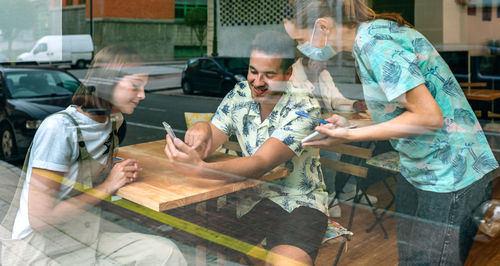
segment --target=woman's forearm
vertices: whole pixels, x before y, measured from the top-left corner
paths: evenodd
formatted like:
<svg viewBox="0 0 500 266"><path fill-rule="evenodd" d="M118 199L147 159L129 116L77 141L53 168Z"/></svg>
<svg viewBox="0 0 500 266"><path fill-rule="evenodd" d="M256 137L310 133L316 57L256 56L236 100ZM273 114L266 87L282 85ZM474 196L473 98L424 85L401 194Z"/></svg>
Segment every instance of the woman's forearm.
<svg viewBox="0 0 500 266"><path fill-rule="evenodd" d="M443 127L444 121L441 114L427 115L411 113L407 111L395 118L386 122L370 126L359 128L351 129L347 137L349 141L383 140L398 138L408 137L408 136L424 134L429 132L437 130Z"/></svg>

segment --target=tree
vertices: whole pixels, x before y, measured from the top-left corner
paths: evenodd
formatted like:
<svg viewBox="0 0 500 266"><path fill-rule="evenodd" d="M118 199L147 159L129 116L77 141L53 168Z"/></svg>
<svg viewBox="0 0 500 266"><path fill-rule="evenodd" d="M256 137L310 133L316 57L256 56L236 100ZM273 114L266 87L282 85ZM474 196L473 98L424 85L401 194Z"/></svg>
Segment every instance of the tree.
<svg viewBox="0 0 500 266"><path fill-rule="evenodd" d="M203 40L204 42L206 36L207 22L207 9L203 8L194 8L187 12L186 16L185 17L185 24L191 28L195 33L197 39L199 43L200 51L200 56L204 55L203 54Z"/></svg>
<svg viewBox="0 0 500 266"><path fill-rule="evenodd" d="M27 0L0 0L0 29L4 38L8 41L8 51L9 57L12 56L12 42L18 35L22 30L33 28L35 24L36 14L35 8L31 1Z"/></svg>

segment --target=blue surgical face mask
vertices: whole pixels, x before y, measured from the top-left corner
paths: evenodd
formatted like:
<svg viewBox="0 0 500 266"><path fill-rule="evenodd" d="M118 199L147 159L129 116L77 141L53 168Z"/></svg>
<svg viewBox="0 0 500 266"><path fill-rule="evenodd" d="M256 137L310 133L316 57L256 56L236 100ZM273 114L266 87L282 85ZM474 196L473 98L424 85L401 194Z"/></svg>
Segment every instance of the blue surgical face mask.
<svg viewBox="0 0 500 266"><path fill-rule="evenodd" d="M318 48L312 45L312 40L314 36L315 30L316 25L314 25L313 30L310 41L297 46L297 49L303 54L309 58L313 60L322 61L326 61L328 60L337 54L337 52L329 45L327 45L327 39L325 40L325 44L323 48Z"/></svg>

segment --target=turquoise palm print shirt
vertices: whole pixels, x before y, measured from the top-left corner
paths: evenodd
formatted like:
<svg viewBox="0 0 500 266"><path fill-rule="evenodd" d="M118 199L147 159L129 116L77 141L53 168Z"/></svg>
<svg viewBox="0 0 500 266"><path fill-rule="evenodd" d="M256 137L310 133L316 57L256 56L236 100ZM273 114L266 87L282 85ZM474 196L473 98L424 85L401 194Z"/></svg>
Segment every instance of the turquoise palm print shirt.
<svg viewBox="0 0 500 266"><path fill-rule="evenodd" d="M423 190L438 192L452 192L466 187L499 166L493 155L478 121L465 97L461 88L447 65L427 39L417 31L408 27L399 27L396 22L385 20L375 20L371 22L360 24L355 41L354 50L358 73L362 82L366 101L372 117L376 123L388 121L402 114L405 110L399 97L421 84L425 84L441 109L446 124L441 129L425 134L391 140L392 146L400 153L400 172L414 186Z"/></svg>
<svg viewBox="0 0 500 266"><path fill-rule="evenodd" d="M242 216L253 208L262 198L268 198L279 205L285 210L289 212L298 207L303 206L313 208L327 214L327 197L319 160L319 150L312 148L303 148L300 141L312 132L317 125L314 120L295 115L295 111L302 110L314 116L319 117L320 113L319 103L307 93L301 93L300 89L295 87L290 83L272 111L265 120L261 122L260 104L253 100L248 82L240 82L224 98L211 120L212 124L229 136L233 133L236 135L244 156L252 156L268 138L276 138L289 147L296 155L283 165L290 169L290 175L284 178L260 185L240 197L237 210L238 217Z"/></svg>

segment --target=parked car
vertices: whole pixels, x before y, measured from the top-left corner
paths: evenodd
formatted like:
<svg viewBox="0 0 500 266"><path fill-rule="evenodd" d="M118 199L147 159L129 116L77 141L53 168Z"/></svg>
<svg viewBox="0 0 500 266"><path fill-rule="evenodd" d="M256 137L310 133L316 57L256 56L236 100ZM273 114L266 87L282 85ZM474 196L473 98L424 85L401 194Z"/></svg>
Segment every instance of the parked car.
<svg viewBox="0 0 500 266"><path fill-rule="evenodd" d="M86 34L81 34L79 35L50 35L42 37L38 40L30 51L23 53L17 57L17 61L35 61L40 64L61 65L70 65L79 68L84 68L92 60L94 52L94 46L90 35Z"/></svg>
<svg viewBox="0 0 500 266"><path fill-rule="evenodd" d="M37 129L44 118L67 107L71 102L72 96L80 84L79 80L70 74L62 70L58 69L36 67L17 66L13 67L0 67L0 138L1 142L0 151L0 158L9 161L19 159L23 157L32 140Z"/></svg>
<svg viewBox="0 0 500 266"><path fill-rule="evenodd" d="M184 94L191 94L196 91L213 92L221 94L225 94L231 90L235 85L238 82L246 80L248 70L249 60L248 58L216 57L205 57L201 58L196 58L188 60L185 68L182 74L181 84Z"/></svg>

